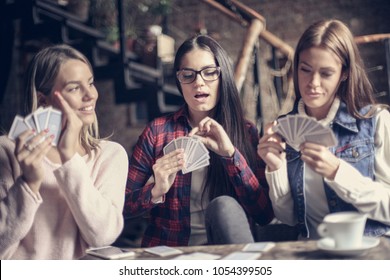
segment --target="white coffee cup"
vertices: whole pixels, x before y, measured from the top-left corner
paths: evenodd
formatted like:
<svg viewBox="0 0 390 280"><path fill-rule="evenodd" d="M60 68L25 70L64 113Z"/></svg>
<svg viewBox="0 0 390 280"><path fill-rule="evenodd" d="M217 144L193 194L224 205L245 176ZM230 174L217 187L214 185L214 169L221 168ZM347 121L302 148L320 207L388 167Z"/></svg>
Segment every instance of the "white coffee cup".
<svg viewBox="0 0 390 280"><path fill-rule="evenodd" d="M323 237L327 237L333 239L336 249L353 249L361 247L364 233L364 230L367 218L367 215L356 212L337 212L325 216L322 223L318 226L317 230L319 235Z"/></svg>

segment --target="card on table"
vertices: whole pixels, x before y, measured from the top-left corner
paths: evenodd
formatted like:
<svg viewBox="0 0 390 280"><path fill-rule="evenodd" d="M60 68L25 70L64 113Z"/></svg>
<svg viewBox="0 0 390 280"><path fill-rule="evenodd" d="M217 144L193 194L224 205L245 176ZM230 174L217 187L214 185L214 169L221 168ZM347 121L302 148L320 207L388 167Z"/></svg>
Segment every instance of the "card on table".
<svg viewBox="0 0 390 280"><path fill-rule="evenodd" d="M199 138L195 136L191 137L184 136L171 140L163 149L164 154L167 154L177 149L184 149L185 159L185 165L183 169L182 168L182 173L185 174L194 171L198 169L210 165L209 160L210 158L208 149L205 146L199 139Z"/></svg>
<svg viewBox="0 0 390 280"><path fill-rule="evenodd" d="M195 253L186 254L175 257L174 260L215 260L220 258L221 256L219 255L207 253L199 252L193 252Z"/></svg>
<svg viewBox="0 0 390 280"><path fill-rule="evenodd" d="M221 259L226 260L254 260L258 259L261 255L261 253L247 252L234 252L229 254L223 258Z"/></svg>
<svg viewBox="0 0 390 280"><path fill-rule="evenodd" d="M242 251L247 252L265 252L271 249L275 246L275 243L273 242L256 242L254 243L250 243L246 244L242 250Z"/></svg>
<svg viewBox="0 0 390 280"><path fill-rule="evenodd" d="M184 252L180 250L175 248L163 245L161 246L157 246L153 247L145 248L145 252L146 252L159 256L164 257L181 254Z"/></svg>

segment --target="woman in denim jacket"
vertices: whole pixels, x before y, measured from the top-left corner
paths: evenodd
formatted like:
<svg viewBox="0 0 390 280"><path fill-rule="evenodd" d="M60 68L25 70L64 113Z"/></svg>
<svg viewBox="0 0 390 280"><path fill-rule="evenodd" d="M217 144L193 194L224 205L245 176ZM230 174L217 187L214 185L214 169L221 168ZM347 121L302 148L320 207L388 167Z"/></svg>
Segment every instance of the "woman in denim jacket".
<svg viewBox="0 0 390 280"><path fill-rule="evenodd" d="M284 142L279 135L273 132L276 122L266 127L264 136L259 140L258 153L267 164L266 177L270 187L270 195L276 217L286 224L298 226L302 237L314 239L319 238L316 229L326 215L333 212L354 211L367 214L368 218L364 235L373 236L380 236L390 231L390 156L390 115L386 105L376 104L373 89L365 72L362 60L350 30L339 20L323 20L312 25L304 32L297 45L294 60L294 79L296 102L293 109L289 114L298 114L313 117L323 125L331 127L338 141L336 147L326 147L318 144L306 142L300 145L298 152Z"/></svg>

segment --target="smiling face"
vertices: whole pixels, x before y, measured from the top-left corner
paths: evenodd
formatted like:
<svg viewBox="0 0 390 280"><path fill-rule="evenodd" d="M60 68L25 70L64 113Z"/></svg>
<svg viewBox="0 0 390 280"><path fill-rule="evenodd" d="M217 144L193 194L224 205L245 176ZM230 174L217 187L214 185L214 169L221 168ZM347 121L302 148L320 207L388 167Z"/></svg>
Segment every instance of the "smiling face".
<svg viewBox="0 0 390 280"><path fill-rule="evenodd" d="M336 95L342 76L342 65L338 57L331 52L321 47L312 47L302 51L299 56L298 73L298 80L299 90L306 109L307 114L321 120L326 117Z"/></svg>
<svg viewBox="0 0 390 280"><path fill-rule="evenodd" d="M190 120L196 123L205 117L210 115L215 107L219 99L219 85L220 83L219 78L213 81L205 81L200 74L197 74L195 79L192 83L186 84L181 84L184 99L189 108ZM217 67L213 54L207 51L198 48L197 47L184 55L181 61L180 69L191 69L197 71L199 71L208 67Z"/></svg>
<svg viewBox="0 0 390 280"><path fill-rule="evenodd" d="M55 102L53 102L53 93L58 90L62 95L64 99L68 102L70 107L74 110L76 114L82 121L84 125L89 125L93 123L96 117L95 112L95 107L98 96L98 93L95 87L93 75L87 64L77 59L70 59L63 64L55 81L54 86L48 100L49 105L57 107Z"/></svg>

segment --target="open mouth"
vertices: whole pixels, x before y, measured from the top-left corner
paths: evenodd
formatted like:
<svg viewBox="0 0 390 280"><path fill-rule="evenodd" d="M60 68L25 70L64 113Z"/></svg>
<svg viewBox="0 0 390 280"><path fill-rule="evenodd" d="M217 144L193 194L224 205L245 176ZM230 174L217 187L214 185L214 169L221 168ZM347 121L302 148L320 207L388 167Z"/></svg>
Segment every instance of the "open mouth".
<svg viewBox="0 0 390 280"><path fill-rule="evenodd" d="M204 99L208 97L209 95L210 94L202 93L198 93L200 94L196 94L195 97L197 99Z"/></svg>

